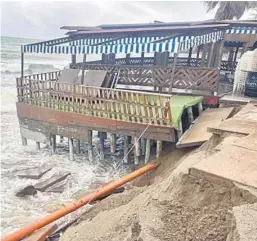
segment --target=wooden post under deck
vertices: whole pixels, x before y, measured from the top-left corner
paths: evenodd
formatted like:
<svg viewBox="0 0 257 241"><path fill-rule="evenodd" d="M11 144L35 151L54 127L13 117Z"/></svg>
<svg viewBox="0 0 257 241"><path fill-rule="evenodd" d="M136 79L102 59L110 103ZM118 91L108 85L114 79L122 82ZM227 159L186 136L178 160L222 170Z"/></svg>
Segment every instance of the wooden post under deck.
<svg viewBox="0 0 257 241"><path fill-rule="evenodd" d="M133 138L134 140L135 149L134 154L134 160L136 165L140 164L139 163L140 151L140 143L138 139L138 137L135 137Z"/></svg>
<svg viewBox="0 0 257 241"><path fill-rule="evenodd" d="M111 134L111 139L110 143L111 153L115 153L116 152L117 138L116 134Z"/></svg>
<svg viewBox="0 0 257 241"><path fill-rule="evenodd" d="M202 103L198 103L198 107L199 117L203 111L203 108Z"/></svg>
<svg viewBox="0 0 257 241"><path fill-rule="evenodd" d="M22 138L22 145L25 146L27 145L27 138L23 137Z"/></svg>
<svg viewBox="0 0 257 241"><path fill-rule="evenodd" d="M192 106L188 106L190 107L187 107L187 111L190 125L194 120Z"/></svg>
<svg viewBox="0 0 257 241"><path fill-rule="evenodd" d="M150 158L151 143L151 140L150 139L146 139L146 144L145 159L145 164L149 162Z"/></svg>
<svg viewBox="0 0 257 241"><path fill-rule="evenodd" d="M40 150L40 142L36 142L36 150Z"/></svg>
<svg viewBox="0 0 257 241"><path fill-rule="evenodd" d="M144 155L145 155L146 141L146 139L142 137L141 138L141 154Z"/></svg>
<svg viewBox="0 0 257 241"><path fill-rule="evenodd" d="M105 133L103 132L99 132L100 144L100 151L99 149L100 155L100 159L103 160L104 158L104 145Z"/></svg>
<svg viewBox="0 0 257 241"><path fill-rule="evenodd" d="M162 150L162 141L158 140L157 141L156 154L156 158L160 157Z"/></svg>
<svg viewBox="0 0 257 241"><path fill-rule="evenodd" d="M60 136L60 143L63 143L64 139L64 137L62 136Z"/></svg>
<svg viewBox="0 0 257 241"><path fill-rule="evenodd" d="M56 135L51 134L50 138L51 152L53 155L56 151Z"/></svg>
<svg viewBox="0 0 257 241"><path fill-rule="evenodd" d="M70 137L68 141L69 145L69 160L72 161L74 160L74 152L73 139L71 138Z"/></svg>
<svg viewBox="0 0 257 241"><path fill-rule="evenodd" d="M128 157L129 143L129 137L128 136L124 136L124 163L127 164L128 164Z"/></svg>
<svg viewBox="0 0 257 241"><path fill-rule="evenodd" d="M75 145L76 154L79 154L80 152L80 140L76 140Z"/></svg>
<svg viewBox="0 0 257 241"><path fill-rule="evenodd" d="M93 140L92 134L92 130L88 130L88 158L90 163L92 164L93 162L93 145L92 138Z"/></svg>

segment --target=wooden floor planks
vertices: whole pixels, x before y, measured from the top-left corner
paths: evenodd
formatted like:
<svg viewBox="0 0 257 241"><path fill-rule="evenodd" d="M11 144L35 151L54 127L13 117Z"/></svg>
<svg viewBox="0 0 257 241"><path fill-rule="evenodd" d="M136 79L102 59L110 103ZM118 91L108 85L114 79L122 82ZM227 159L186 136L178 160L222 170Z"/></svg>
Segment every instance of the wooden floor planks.
<svg viewBox="0 0 257 241"><path fill-rule="evenodd" d="M180 139L176 146L179 148L193 146L198 146L202 144L206 141L210 139L212 135L212 133L207 132L207 127L211 125L211 126L215 126L218 127L221 122L229 117L234 108L230 107L228 108L208 109L201 114L201 116L196 119L190 129L188 129Z"/></svg>

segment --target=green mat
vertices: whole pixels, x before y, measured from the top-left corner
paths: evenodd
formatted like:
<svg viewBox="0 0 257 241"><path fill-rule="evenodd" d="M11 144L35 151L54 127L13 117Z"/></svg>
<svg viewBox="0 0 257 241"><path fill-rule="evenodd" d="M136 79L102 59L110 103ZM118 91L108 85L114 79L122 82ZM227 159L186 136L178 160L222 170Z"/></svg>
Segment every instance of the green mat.
<svg viewBox="0 0 257 241"><path fill-rule="evenodd" d="M179 127L179 123L181 119L182 114L185 108L195 105L202 102L203 100L203 96L173 96L175 97L171 97L170 104L171 111L173 124L174 127L177 128Z"/></svg>

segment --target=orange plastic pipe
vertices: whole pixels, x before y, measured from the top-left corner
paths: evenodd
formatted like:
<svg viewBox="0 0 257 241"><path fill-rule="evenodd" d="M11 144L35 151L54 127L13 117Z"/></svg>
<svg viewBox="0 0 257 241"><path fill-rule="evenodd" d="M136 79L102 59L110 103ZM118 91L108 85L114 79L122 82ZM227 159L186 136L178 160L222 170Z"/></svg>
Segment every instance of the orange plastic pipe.
<svg viewBox="0 0 257 241"><path fill-rule="evenodd" d="M16 241L20 240L26 236L39 229L76 210L89 202L90 202L100 197L105 194L109 193L117 188L130 181L158 167L159 163L150 163L139 169L121 178L106 185L99 190L91 194L87 195L74 203L69 204L63 208L62 208L43 218L30 225L27 226L13 233L2 238L2 241Z"/></svg>

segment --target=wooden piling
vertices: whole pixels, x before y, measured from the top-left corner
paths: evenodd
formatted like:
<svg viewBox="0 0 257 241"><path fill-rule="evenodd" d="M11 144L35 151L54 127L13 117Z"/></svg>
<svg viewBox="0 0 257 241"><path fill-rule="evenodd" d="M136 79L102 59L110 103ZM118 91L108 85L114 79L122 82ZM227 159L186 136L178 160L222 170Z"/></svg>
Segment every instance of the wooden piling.
<svg viewBox="0 0 257 241"><path fill-rule="evenodd" d="M151 140L150 139L146 139L146 144L145 159L145 164L149 162L150 158L151 143Z"/></svg>
<svg viewBox="0 0 257 241"><path fill-rule="evenodd" d="M56 151L56 135L54 135L52 134L50 138L51 152L53 155Z"/></svg>
<svg viewBox="0 0 257 241"><path fill-rule="evenodd" d="M22 138L22 145L25 146L27 145L27 138L23 137Z"/></svg>
<svg viewBox="0 0 257 241"><path fill-rule="evenodd" d="M134 137L133 139L135 147L134 155L134 159L135 165L138 165L139 164L140 150L140 143L137 137Z"/></svg>
<svg viewBox="0 0 257 241"><path fill-rule="evenodd" d="M105 133L103 132L99 132L100 144L100 151L99 149L100 155L100 159L102 159L103 161L104 157L104 145Z"/></svg>
<svg viewBox="0 0 257 241"><path fill-rule="evenodd" d="M182 120L180 120L179 125L179 127L177 131L178 135L178 139L179 138L182 136L183 132Z"/></svg>
<svg viewBox="0 0 257 241"><path fill-rule="evenodd" d="M64 137L62 136L60 136L60 143L63 143L64 139Z"/></svg>
<svg viewBox="0 0 257 241"><path fill-rule="evenodd" d="M88 158L90 163L92 164L93 162L93 144L92 140L93 140L92 134L92 130L88 130Z"/></svg>
<svg viewBox="0 0 257 241"><path fill-rule="evenodd" d="M190 125L194 120L192 106L188 107L187 106L187 111Z"/></svg>
<svg viewBox="0 0 257 241"><path fill-rule="evenodd" d="M72 161L74 160L74 154L73 139L71 138L70 137L68 141L69 145L69 160Z"/></svg>
<svg viewBox="0 0 257 241"><path fill-rule="evenodd" d="M36 150L40 150L40 142L36 142Z"/></svg>
<svg viewBox="0 0 257 241"><path fill-rule="evenodd" d="M141 140L141 155L145 155L146 143L146 139L142 137Z"/></svg>
<svg viewBox="0 0 257 241"><path fill-rule="evenodd" d="M129 137L128 136L124 136L124 163L127 164L128 164L128 158L129 144Z"/></svg>
<svg viewBox="0 0 257 241"><path fill-rule="evenodd" d="M202 103L198 103L198 107L199 117L200 115L203 111L203 108Z"/></svg>
<svg viewBox="0 0 257 241"><path fill-rule="evenodd" d="M162 141L158 140L157 141L156 154L156 158L160 157L160 156L162 152Z"/></svg>
<svg viewBox="0 0 257 241"><path fill-rule="evenodd" d="M80 140L76 140L75 144L75 148L76 154L80 154Z"/></svg>
<svg viewBox="0 0 257 241"><path fill-rule="evenodd" d="M115 153L116 152L117 138L116 134L111 134L111 142L110 143L111 153Z"/></svg>

